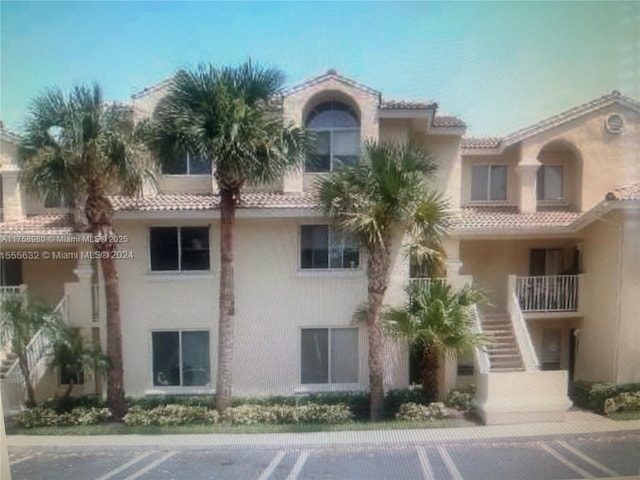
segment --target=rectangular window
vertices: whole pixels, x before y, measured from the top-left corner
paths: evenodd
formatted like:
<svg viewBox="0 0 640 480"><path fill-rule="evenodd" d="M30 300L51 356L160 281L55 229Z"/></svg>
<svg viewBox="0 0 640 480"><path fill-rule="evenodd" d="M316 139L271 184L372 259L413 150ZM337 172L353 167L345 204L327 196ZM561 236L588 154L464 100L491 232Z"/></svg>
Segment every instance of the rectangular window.
<svg viewBox="0 0 640 480"><path fill-rule="evenodd" d="M356 164L360 153L360 128L344 128L340 129L320 130L313 130L315 138L312 154L308 155L305 164L305 172L326 172L333 171L343 166L352 166Z"/></svg>
<svg viewBox="0 0 640 480"><path fill-rule="evenodd" d="M506 165L473 165L471 170L472 174L471 183L471 201L502 201L506 200Z"/></svg>
<svg viewBox="0 0 640 480"><path fill-rule="evenodd" d="M358 383L358 328L306 328L301 330L301 384Z"/></svg>
<svg viewBox="0 0 640 480"><path fill-rule="evenodd" d="M196 271L209 270L210 266L209 257L209 227L150 227L150 247L151 271Z"/></svg>
<svg viewBox="0 0 640 480"><path fill-rule="evenodd" d="M537 199L540 201L562 201L564 197L563 194L563 166L559 165L543 165L538 169L537 176L536 191L537 189Z"/></svg>
<svg viewBox="0 0 640 480"><path fill-rule="evenodd" d="M153 386L210 386L210 368L209 331L203 331L160 331L152 332L153 380Z"/></svg>
<svg viewBox="0 0 640 480"><path fill-rule="evenodd" d="M187 153L179 153L169 162L163 163L162 168L162 173L166 174L183 175L194 175L211 174L211 162L204 158L194 156Z"/></svg>
<svg viewBox="0 0 640 480"><path fill-rule="evenodd" d="M301 228L301 269L352 269L359 267L359 246L353 237L339 233L327 225L303 225Z"/></svg>

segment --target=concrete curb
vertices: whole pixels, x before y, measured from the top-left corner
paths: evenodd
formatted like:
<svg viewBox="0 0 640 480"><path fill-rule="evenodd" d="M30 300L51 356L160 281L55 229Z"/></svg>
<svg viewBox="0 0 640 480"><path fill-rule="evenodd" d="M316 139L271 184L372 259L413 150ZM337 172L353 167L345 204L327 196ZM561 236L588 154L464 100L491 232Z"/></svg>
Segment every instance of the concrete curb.
<svg viewBox="0 0 640 480"><path fill-rule="evenodd" d="M349 445L387 445L419 443L423 444L456 441L509 438L515 439L519 438L611 432L625 432L640 431L640 421L613 421L592 413L581 412L567 412L567 420L563 422L434 429L353 431L294 433L252 434L188 434L166 435L125 435L63 436L13 435L7 437L7 444L11 447L118 447L127 446L196 448L236 446L271 447L311 447Z"/></svg>

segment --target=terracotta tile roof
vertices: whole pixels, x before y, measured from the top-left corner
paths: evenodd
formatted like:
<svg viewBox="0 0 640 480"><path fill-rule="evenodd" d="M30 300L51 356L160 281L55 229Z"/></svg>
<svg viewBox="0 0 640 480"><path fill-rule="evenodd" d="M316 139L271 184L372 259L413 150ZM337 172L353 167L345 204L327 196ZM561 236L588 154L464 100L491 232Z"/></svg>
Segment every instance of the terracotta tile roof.
<svg viewBox="0 0 640 480"><path fill-rule="evenodd" d="M217 204L217 197L211 194L175 193L177 194L162 194L151 196L132 197L115 195L110 197L113 206L116 211L182 211L205 210L213 210Z"/></svg>
<svg viewBox="0 0 640 480"><path fill-rule="evenodd" d="M462 149L489 149L496 148L501 144L502 138L500 137L470 137L462 139Z"/></svg>
<svg viewBox="0 0 640 480"><path fill-rule="evenodd" d="M573 221L580 217L581 213L562 210L544 211L529 213L519 213L518 208L514 206L493 207L489 206L463 207L457 217L452 221L451 230L456 233L461 231L508 230L528 230L551 229L562 227L569 227Z"/></svg>
<svg viewBox="0 0 640 480"><path fill-rule="evenodd" d="M334 69L329 69L324 73L285 90L282 94L287 95L299 91L322 82L328 79L334 79L338 81L378 96L380 92L347 77L341 75Z"/></svg>
<svg viewBox="0 0 640 480"><path fill-rule="evenodd" d="M610 192L606 194L605 199L611 201L611 200L624 201L636 201L640 200L640 182L621 187Z"/></svg>
<svg viewBox="0 0 640 480"><path fill-rule="evenodd" d="M433 109L437 108L437 102L416 101L394 100L384 100L380 102L380 103L378 108L384 110L412 110Z"/></svg>
<svg viewBox="0 0 640 480"><path fill-rule="evenodd" d="M0 231L2 235L21 234L46 235L68 235L74 232L73 223L73 217L68 214L43 214L32 216L20 220L8 221L0 223Z"/></svg>
<svg viewBox="0 0 640 480"><path fill-rule="evenodd" d="M463 127L467 126L465 122L457 117L449 115L436 115L433 121L433 126L438 127L452 128Z"/></svg>
<svg viewBox="0 0 640 480"><path fill-rule="evenodd" d="M111 200L116 211L183 211L214 210L219 208L219 195L210 194L178 193L174 194L160 194L153 196L138 197L112 196ZM303 192L297 193L278 193L257 192L253 193L242 193L239 208L262 208L266 209L315 208L315 199L312 194Z"/></svg>

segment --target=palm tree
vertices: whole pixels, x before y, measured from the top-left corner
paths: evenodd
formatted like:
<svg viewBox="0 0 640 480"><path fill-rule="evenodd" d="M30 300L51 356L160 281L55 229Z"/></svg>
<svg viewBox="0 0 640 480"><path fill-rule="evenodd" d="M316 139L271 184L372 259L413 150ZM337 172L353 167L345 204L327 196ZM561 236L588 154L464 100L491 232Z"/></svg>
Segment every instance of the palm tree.
<svg viewBox="0 0 640 480"><path fill-rule="evenodd" d="M92 87L75 87L67 97L58 89L50 90L32 102L20 151L22 165L21 180L29 190L42 198L64 194L70 196L76 209L84 205L84 211L88 224L85 228L97 237L94 247L99 254L105 286L106 306L107 355L111 362L107 385L107 403L115 421L121 420L126 411L123 381L122 340L118 277L113 252L118 248L114 240L113 220L114 210L108 195L114 193L132 194L139 191L145 180L153 180L153 173L137 132L133 127L131 112L116 105L107 105L103 100L101 88L96 84Z"/></svg>
<svg viewBox="0 0 640 480"><path fill-rule="evenodd" d="M217 68L211 65L199 67L193 71L181 70L175 75L166 96L159 103L148 126L150 147L163 165L170 165L178 155L185 153L195 158L206 159L211 165L211 171L219 189L220 201L220 250L219 335L216 387L216 408L227 421L227 411L231 405L235 302L234 271L234 236L235 212L242 190L246 185L268 183L280 179L288 168L299 167L303 161L308 142L303 130L286 124L268 109L269 102L283 87L284 77L280 70L258 66L249 61L236 68Z"/></svg>
<svg viewBox="0 0 640 480"><path fill-rule="evenodd" d="M410 285L407 289L409 300L403 307L387 309L383 314L386 329L393 335L409 339L411 345L422 353L421 376L423 388L426 398L435 399L438 393L438 376L440 356L448 351L459 353L469 352L475 347L485 344L487 340L484 335L473 333L472 326L471 307L475 304L484 302L486 298L483 293L467 285L457 291L443 281L432 281L427 283L420 282Z"/></svg>
<svg viewBox="0 0 640 480"><path fill-rule="evenodd" d="M63 401L68 400L76 383L73 379L80 378L88 371L96 372L101 371L106 371L110 365L108 357L101 352L99 346L86 344L82 338L79 328L66 327L60 323L53 333L54 339L54 343L52 357L52 365L60 369L61 374L64 372L69 378L69 382L66 390L63 395Z"/></svg>
<svg viewBox="0 0 640 480"><path fill-rule="evenodd" d="M7 295L2 298L1 306L0 327L7 332L11 347L11 351L17 358L19 367L25 382L27 398L26 406L31 407L36 407L36 401L34 387L31 381L31 372L27 356L27 348L34 335L44 326L48 324L56 325L56 318L52 310L46 306L33 303L28 303L26 298L21 295Z"/></svg>
<svg viewBox="0 0 640 480"><path fill-rule="evenodd" d="M420 261L432 261L439 256L439 247L445 235L447 219L446 204L437 193L430 190L428 180L436 169L436 163L427 152L416 146L382 142L376 143L369 142L364 145L363 154L356 166L342 168L332 175L320 180L318 184L319 203L322 210L334 223L339 230L355 236L367 254L367 279L368 287L367 317L369 345L369 375L371 399L371 420L381 419L384 396L382 335L380 314L390 277L392 248L398 245L404 235L410 236L410 253Z"/></svg>

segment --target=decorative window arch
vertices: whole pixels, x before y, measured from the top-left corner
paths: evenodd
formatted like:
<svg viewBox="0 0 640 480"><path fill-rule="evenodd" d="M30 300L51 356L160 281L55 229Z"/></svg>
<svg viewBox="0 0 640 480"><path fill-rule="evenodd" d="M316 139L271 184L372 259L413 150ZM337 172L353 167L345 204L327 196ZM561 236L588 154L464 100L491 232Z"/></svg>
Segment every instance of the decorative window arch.
<svg viewBox="0 0 640 480"><path fill-rule="evenodd" d="M315 143L313 150L307 157L305 167L305 172L327 172L336 170L342 166L355 165L360 153L360 121L354 109L344 103L335 101L319 103L308 115L305 124L308 129L314 133Z"/></svg>

